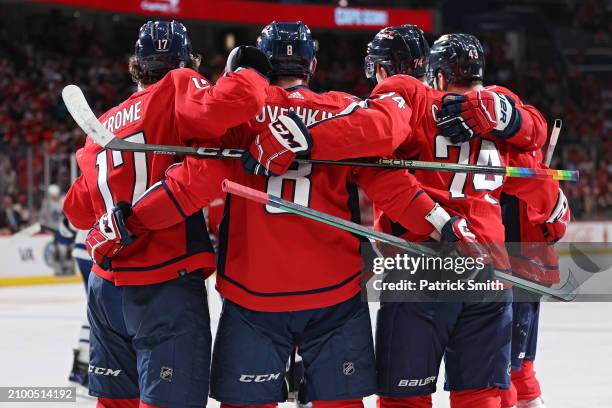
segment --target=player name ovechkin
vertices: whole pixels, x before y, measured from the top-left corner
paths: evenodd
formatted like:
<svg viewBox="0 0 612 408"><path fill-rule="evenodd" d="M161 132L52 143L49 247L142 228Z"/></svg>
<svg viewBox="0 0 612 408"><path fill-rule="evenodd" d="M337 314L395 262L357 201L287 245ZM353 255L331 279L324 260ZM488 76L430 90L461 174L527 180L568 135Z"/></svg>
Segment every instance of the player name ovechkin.
<svg viewBox="0 0 612 408"><path fill-rule="evenodd" d="M424 290L435 291L490 291L503 290L504 286L503 282L493 279L492 280L478 281L472 279L453 281L449 280L443 281L430 281L425 279L421 279L417 281L413 281L405 279L393 282L386 282L382 279L378 279L373 281L373 289L379 291L420 291Z"/></svg>

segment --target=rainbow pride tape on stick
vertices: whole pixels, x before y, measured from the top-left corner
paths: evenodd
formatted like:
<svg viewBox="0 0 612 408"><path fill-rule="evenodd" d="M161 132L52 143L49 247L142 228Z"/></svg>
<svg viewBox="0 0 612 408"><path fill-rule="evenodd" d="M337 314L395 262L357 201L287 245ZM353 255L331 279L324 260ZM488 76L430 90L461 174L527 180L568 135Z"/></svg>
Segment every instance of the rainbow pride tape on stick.
<svg viewBox="0 0 612 408"><path fill-rule="evenodd" d="M577 182L579 178L579 171L550 169L539 169L516 167L506 167L506 176L511 177L533 178L544 179L552 179L560 181L564 181Z"/></svg>

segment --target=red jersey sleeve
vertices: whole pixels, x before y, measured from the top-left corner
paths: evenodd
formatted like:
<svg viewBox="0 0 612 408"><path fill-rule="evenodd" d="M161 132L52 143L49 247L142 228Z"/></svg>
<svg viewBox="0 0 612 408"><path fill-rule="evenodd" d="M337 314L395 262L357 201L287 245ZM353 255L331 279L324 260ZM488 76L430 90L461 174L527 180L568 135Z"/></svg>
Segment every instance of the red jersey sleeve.
<svg viewBox="0 0 612 408"><path fill-rule="evenodd" d="M309 128L314 141L313 149L310 156L314 159L336 160L360 157L367 157L386 156L392 154L395 150L411 133L414 123L423 112L426 104L426 89L424 85L414 78L403 75L398 75L389 78L380 83L374 90L370 98L364 101L351 104L342 112L332 118L315 123Z"/></svg>
<svg viewBox="0 0 612 408"><path fill-rule="evenodd" d="M203 138L202 132L205 128L206 138L214 138L221 137L228 129L247 121L255 116L262 108L265 102L266 92L269 85L267 80L253 69L245 69L227 74L218 80L214 86L201 76L188 68L171 71L174 90L174 108L176 116L176 125L179 137L185 143L197 139Z"/></svg>
<svg viewBox="0 0 612 408"><path fill-rule="evenodd" d="M184 221L187 217L206 206L212 200L222 195L221 183L226 178L231 178L233 169L233 160L208 159L210 160L187 157L183 162L172 166L168 169L165 178L148 189L138 200L132 208L132 214L127 221L127 228L137 235L146 231L164 229Z"/></svg>
<svg viewBox="0 0 612 408"><path fill-rule="evenodd" d="M94 211L89 192L84 176L80 175L75 181L69 190L64 200L63 209L66 216L72 225L74 225L77 229L88 230L93 227L93 226L97 220Z"/></svg>
<svg viewBox="0 0 612 408"><path fill-rule="evenodd" d="M554 209L559 195L559 185L558 181L551 179L535 179L513 178L507 178L503 186L503 191L507 194L516 196L518 199L528 204L528 217L531 222L535 224L542 224L547 220ZM535 153L517 152L516 150L510 154L509 166L537 168L548 168L536 158Z"/></svg>
<svg viewBox="0 0 612 408"><path fill-rule="evenodd" d="M424 218L434 207L435 203L422 188L416 177L407 171L360 168L353 171L358 184L378 209L382 210L392 220L399 223L405 228L419 235L429 235L434 229L433 225Z"/></svg>
<svg viewBox="0 0 612 408"><path fill-rule="evenodd" d="M546 143L547 137L547 123L544 117L538 109L530 105L525 105L518 96L508 89L500 86L491 86L486 89L493 92L500 93L511 98L514 102L514 107L520 112L521 118L521 125L519 130L512 137L501 139L505 142L524 151L532 151L540 148Z"/></svg>

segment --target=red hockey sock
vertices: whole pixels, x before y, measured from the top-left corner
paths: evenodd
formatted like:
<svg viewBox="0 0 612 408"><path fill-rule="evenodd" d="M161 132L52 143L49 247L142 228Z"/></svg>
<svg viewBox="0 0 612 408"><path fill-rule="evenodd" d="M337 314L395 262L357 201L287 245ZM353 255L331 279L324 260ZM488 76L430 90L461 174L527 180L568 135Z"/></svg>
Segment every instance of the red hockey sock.
<svg viewBox="0 0 612 408"><path fill-rule="evenodd" d="M398 398L382 397L378 397L377 402L377 408L432 408L432 398L431 394L427 395L411 397Z"/></svg>
<svg viewBox="0 0 612 408"><path fill-rule="evenodd" d="M101 398L97 398L96 408L139 408L139 399L117 399Z"/></svg>
<svg viewBox="0 0 612 408"><path fill-rule="evenodd" d="M258 405L238 405L223 403L221 403L220 408L277 408L277 403Z"/></svg>
<svg viewBox="0 0 612 408"><path fill-rule="evenodd" d="M362 399L354 399L352 400L328 401L313 401L313 408L362 408L364 407Z"/></svg>
<svg viewBox="0 0 612 408"><path fill-rule="evenodd" d="M510 408L514 407L517 403L518 400L517 395L517 391L513 383L511 383L510 388L507 390L500 390L501 392L501 407L504 408Z"/></svg>
<svg viewBox="0 0 612 408"><path fill-rule="evenodd" d="M487 387L489 388L455 391L451 391L450 396L451 408L472 408L476 407L481 408L500 408L501 404L500 389L495 387Z"/></svg>
<svg viewBox="0 0 612 408"><path fill-rule="evenodd" d="M534 360L524 360L520 371L512 371L512 382L516 388L517 392L517 397L519 401L531 400L541 396L541 390L540 385L536 377L534 369Z"/></svg>

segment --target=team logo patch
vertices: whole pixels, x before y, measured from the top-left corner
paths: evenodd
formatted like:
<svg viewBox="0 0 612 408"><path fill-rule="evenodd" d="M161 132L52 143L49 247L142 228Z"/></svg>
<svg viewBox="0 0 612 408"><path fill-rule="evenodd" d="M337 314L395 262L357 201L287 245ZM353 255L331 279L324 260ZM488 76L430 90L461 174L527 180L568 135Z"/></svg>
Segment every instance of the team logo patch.
<svg viewBox="0 0 612 408"><path fill-rule="evenodd" d="M355 369L354 364L353 362L345 362L343 365L343 374L349 376L355 373Z"/></svg>
<svg viewBox="0 0 612 408"><path fill-rule="evenodd" d="M173 373L173 369L171 368L162 366L161 369L160 374L160 378L165 381L171 382Z"/></svg>

